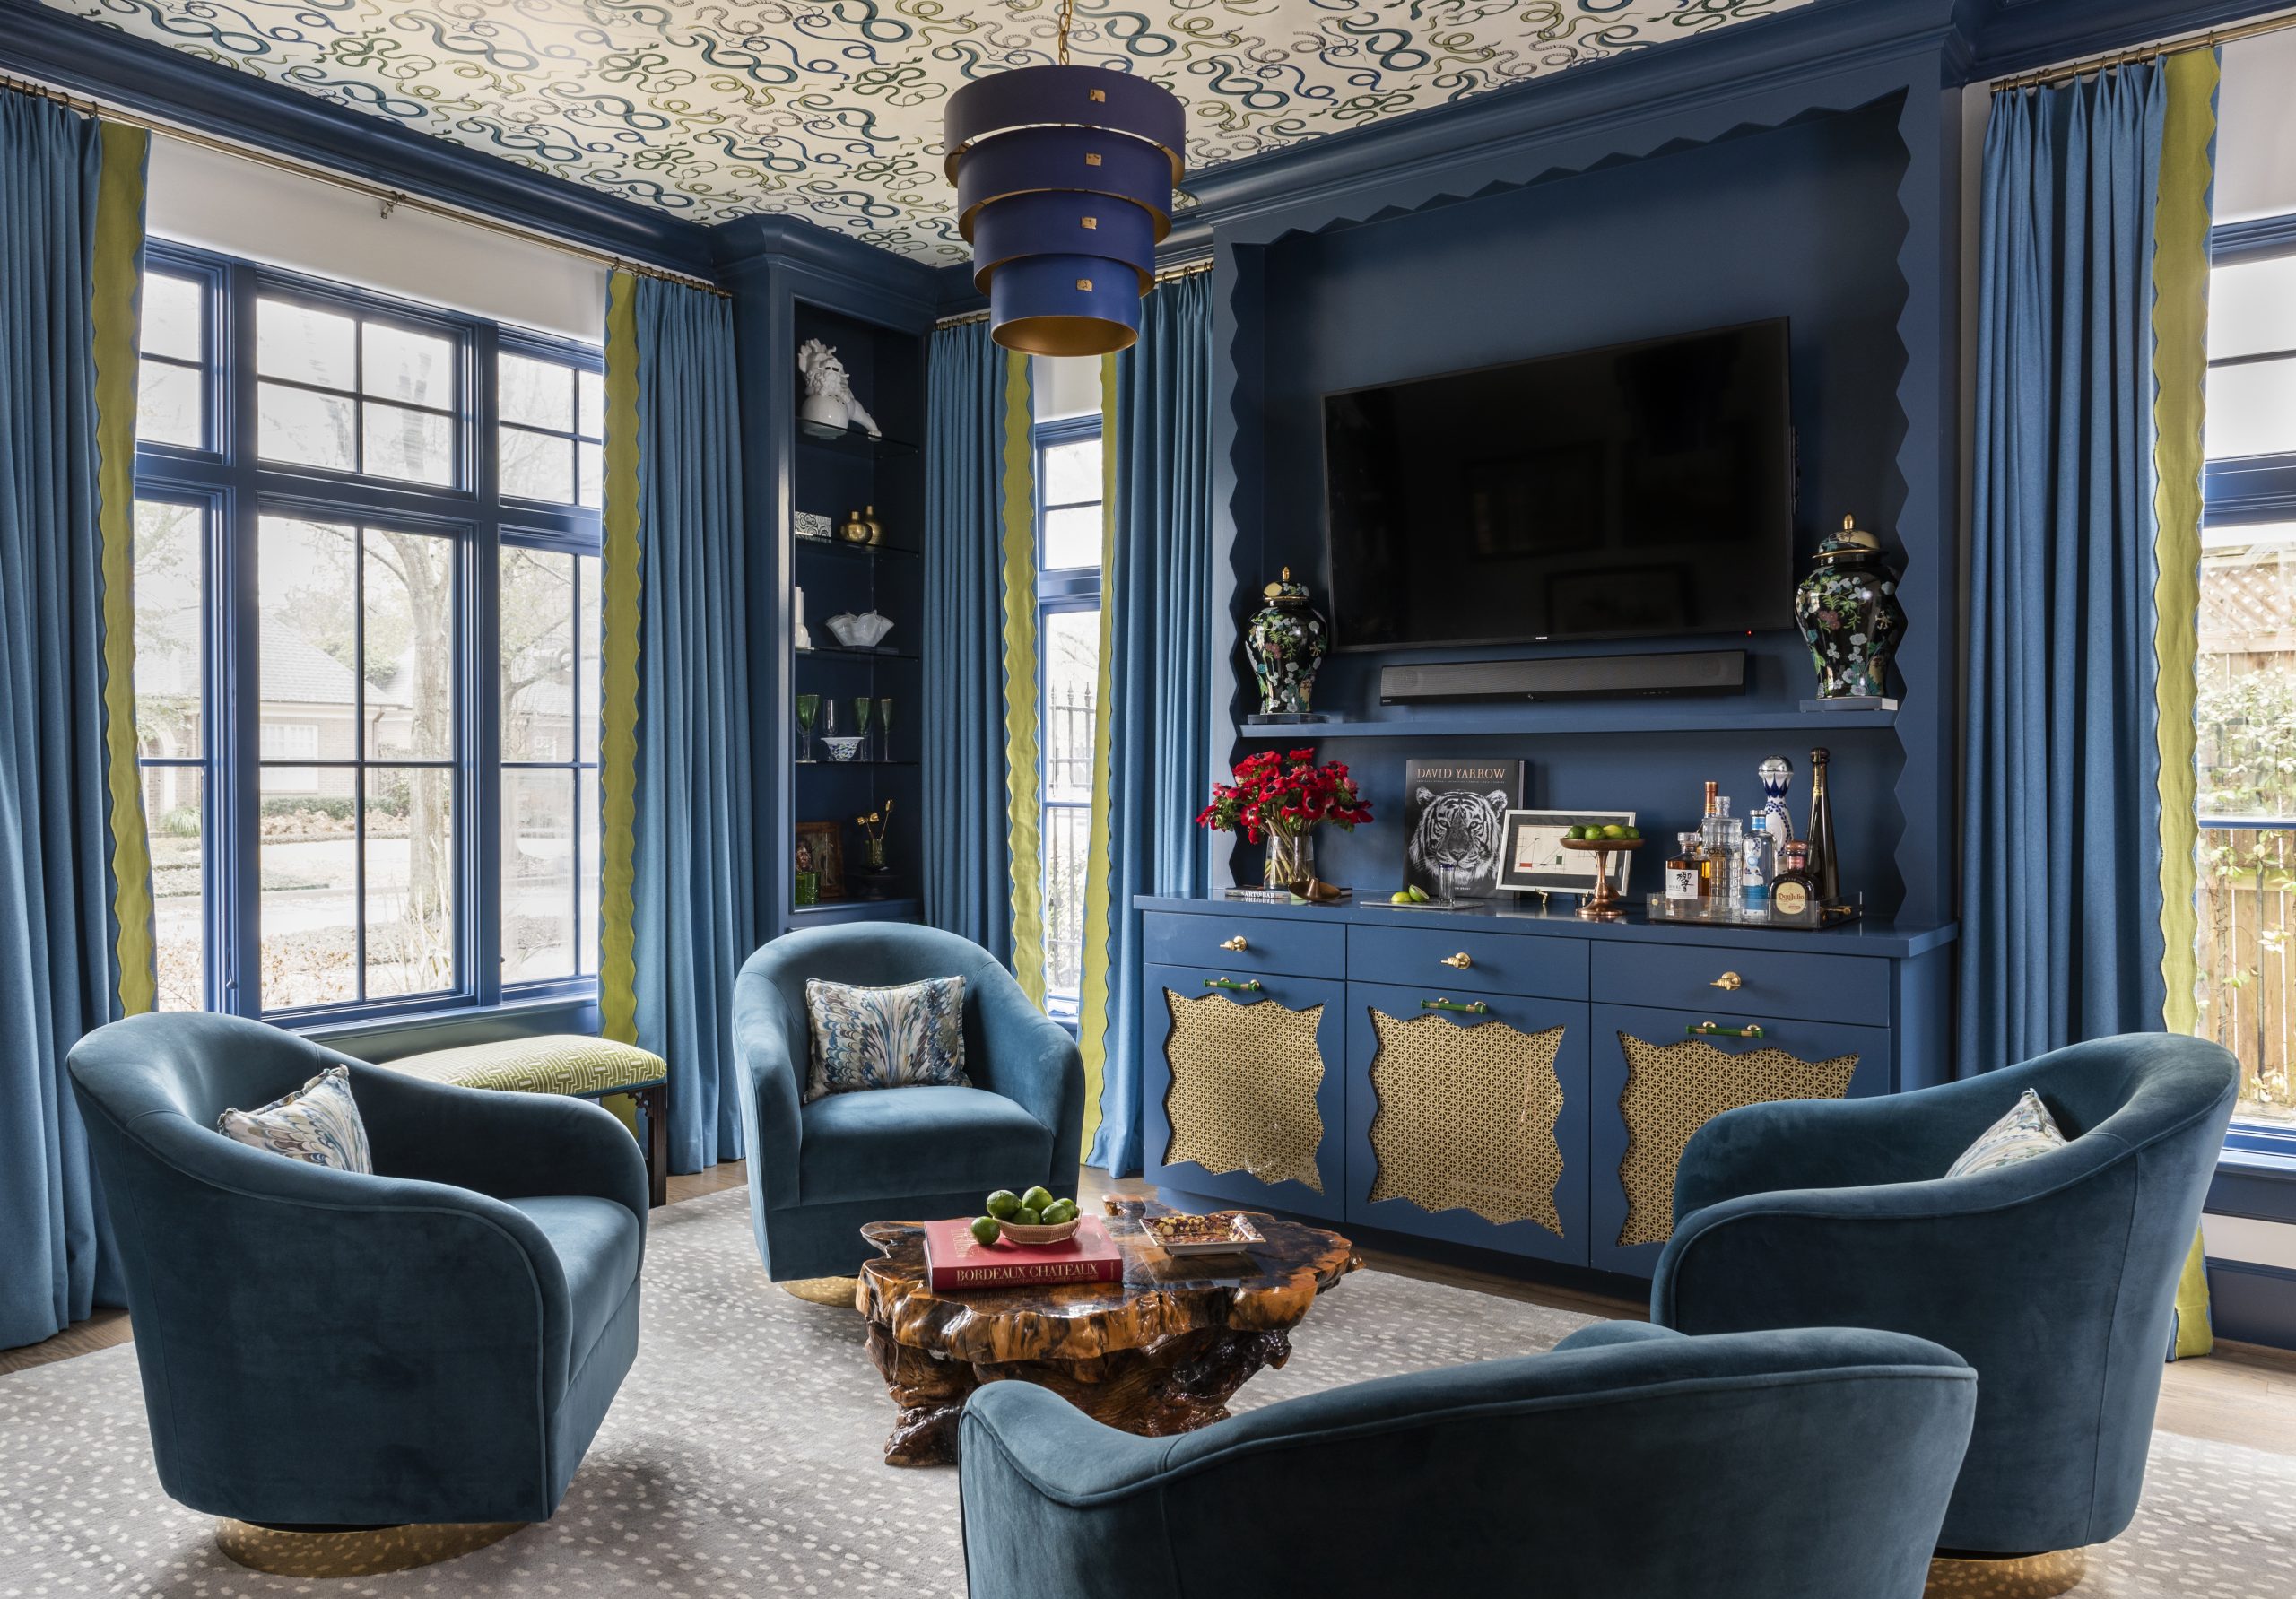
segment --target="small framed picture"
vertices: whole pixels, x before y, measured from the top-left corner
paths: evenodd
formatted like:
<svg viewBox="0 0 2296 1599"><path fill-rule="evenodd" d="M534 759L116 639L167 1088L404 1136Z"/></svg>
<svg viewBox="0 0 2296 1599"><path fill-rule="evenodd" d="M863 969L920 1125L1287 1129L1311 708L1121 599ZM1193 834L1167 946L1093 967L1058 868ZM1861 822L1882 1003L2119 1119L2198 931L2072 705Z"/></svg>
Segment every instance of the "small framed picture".
<svg viewBox="0 0 2296 1599"><path fill-rule="evenodd" d="M828 543L832 537L832 526L831 519L826 514L799 511L794 516L794 531L797 537Z"/></svg>
<svg viewBox="0 0 2296 1599"><path fill-rule="evenodd" d="M1596 851L1565 849L1562 841L1566 830L1575 826L1635 825L1635 812L1598 812L1509 810L1504 819L1497 887L1503 891L1522 892L1552 891L1594 893L1601 858ZM1625 893L1633 852L1621 850L1610 855L1612 884L1614 892Z"/></svg>
<svg viewBox="0 0 2296 1599"><path fill-rule="evenodd" d="M795 828L795 870L813 873L818 880L817 899L826 901L845 898L840 824L832 821L799 821Z"/></svg>

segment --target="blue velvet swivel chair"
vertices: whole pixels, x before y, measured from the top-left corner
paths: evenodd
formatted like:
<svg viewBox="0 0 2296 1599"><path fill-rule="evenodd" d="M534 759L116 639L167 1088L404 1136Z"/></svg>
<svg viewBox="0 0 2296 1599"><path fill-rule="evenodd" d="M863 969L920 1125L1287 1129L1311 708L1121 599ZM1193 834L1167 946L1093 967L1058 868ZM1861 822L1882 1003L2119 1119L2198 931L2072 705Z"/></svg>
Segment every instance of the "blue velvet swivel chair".
<svg viewBox="0 0 2296 1599"><path fill-rule="evenodd" d="M976 1599L1171 1599L1220 1594L1391 1599L1397 1595L1534 1595L1547 1599L1917 1599L1971 1421L1978 1385L1961 1359L1926 1341L1874 1331L1816 1330L1693 1340L1640 1324L1603 1323L1572 1334L1553 1352L1365 1382L1256 1409L1178 1438L1138 1438L1100 1425L1049 1390L1021 1381L989 1384L970 1397L961 1424L962 1523L970 1590Z"/></svg>
<svg viewBox="0 0 2296 1599"><path fill-rule="evenodd" d="M1862 1326L1914 1334L1957 1351L1978 1370L1980 1387L1974 1434L1939 1541L1944 1555L2030 1560L2029 1584L2078 1579L2080 1547L2110 1539L2127 1527L2139 1499L2180 1271L2194 1236L2237 1091L2238 1063L2214 1043L2148 1033L2086 1042L1973 1079L1893 1097L1766 1104L1729 1111L1691 1138L1677 1169L1674 1230L1653 1278L1652 1319L1697 1334L1797 1326ZM2062 1149L1989 1172L1948 1180L1942 1174L2029 1087L2036 1090L2070 1142Z"/></svg>
<svg viewBox="0 0 2296 1599"><path fill-rule="evenodd" d="M857 1232L869 1221L918 1221L978 1212L987 1192L1039 1185L1064 1197L1074 1196L1085 1091L1076 1042L1030 1002L1012 975L980 946L950 933L906 924L865 923L801 931L775 939L751 957L736 981L734 1017L755 1238L770 1278L777 1282L853 1274L874 1252ZM966 978L963 1036L966 1073L973 1087L918 1086L840 1093L802 1103L811 1052L804 986L810 978L863 986L888 986L959 974Z"/></svg>
<svg viewBox="0 0 2296 1599"><path fill-rule="evenodd" d="M73 1049L68 1066L119 1248L159 1481L174 1499L233 1522L317 1533L412 1524L516 1524L551 1516L636 1354L648 1190L639 1148L609 1111L573 1098L465 1090L363 1065L282 1030L234 1017L181 1013L137 1016L96 1030ZM323 1168L236 1142L213 1130L222 1109L262 1107L335 1064L346 1065L370 1146L374 1175Z"/></svg>

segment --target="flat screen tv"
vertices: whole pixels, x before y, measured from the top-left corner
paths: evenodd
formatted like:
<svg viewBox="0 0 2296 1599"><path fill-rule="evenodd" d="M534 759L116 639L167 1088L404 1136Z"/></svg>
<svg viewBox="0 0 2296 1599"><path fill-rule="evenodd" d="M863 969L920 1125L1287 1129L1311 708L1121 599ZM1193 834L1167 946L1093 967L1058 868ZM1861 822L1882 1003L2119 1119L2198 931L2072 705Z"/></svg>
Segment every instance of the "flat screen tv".
<svg viewBox="0 0 2296 1599"><path fill-rule="evenodd" d="M1335 645L1357 649L1747 632L1792 625L1794 445L1790 417L1787 323L1779 319L1332 394L1324 398L1326 521Z"/></svg>

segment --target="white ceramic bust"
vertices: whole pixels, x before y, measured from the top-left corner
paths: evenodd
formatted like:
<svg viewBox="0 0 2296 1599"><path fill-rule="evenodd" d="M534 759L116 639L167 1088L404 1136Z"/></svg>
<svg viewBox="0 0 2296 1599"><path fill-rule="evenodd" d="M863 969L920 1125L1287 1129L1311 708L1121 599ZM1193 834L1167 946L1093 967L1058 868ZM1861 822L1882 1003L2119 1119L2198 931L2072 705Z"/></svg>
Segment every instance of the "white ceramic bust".
<svg viewBox="0 0 2296 1599"><path fill-rule="evenodd" d="M842 430L857 423L873 438L883 437L872 416L853 395L848 373L833 350L818 339L807 341L798 353L798 365L807 385L807 395L800 408L804 420Z"/></svg>

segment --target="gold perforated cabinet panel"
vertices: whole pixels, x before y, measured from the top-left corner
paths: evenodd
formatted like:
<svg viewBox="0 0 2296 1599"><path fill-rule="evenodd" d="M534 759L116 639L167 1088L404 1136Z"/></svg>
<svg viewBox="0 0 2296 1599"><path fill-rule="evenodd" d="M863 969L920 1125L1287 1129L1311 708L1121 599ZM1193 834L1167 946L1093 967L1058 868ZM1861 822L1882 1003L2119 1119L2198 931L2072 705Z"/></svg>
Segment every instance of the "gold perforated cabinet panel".
<svg viewBox="0 0 2296 1599"><path fill-rule="evenodd" d="M1798 1099L1839 1099L1846 1095L1859 1057L1856 1053L1816 1063L1805 1062L1775 1047L1733 1055L1699 1038L1655 1046L1622 1032L1618 1036L1629 1074L1619 1103L1628 1135L1627 1151L1620 1165L1620 1179L1628 1201L1628 1215L1617 1242L1621 1247L1666 1241L1674 1229L1673 1195L1679 1160L1691 1137L1704 1123L1726 1110L1757 1103Z"/></svg>
<svg viewBox="0 0 2296 1599"><path fill-rule="evenodd" d="M1400 1020L1374 1010L1370 1013L1378 1045L1369 1073L1378 1107L1369 1134L1378 1166L1370 1200L1405 1199L1430 1212L1462 1207L1498 1225L1528 1220L1562 1237L1554 1195L1564 1161L1553 1133L1564 1102L1554 1065L1566 1031L1561 1026L1528 1035L1500 1021L1464 1027L1433 1015Z"/></svg>
<svg viewBox="0 0 2296 1599"><path fill-rule="evenodd" d="M1298 1181L1319 1195L1324 1192L1316 1160L1325 1129L1315 1100L1326 1070L1316 1039L1324 1006L1292 1011L1272 1000L1243 1005L1221 994L1188 997L1165 989L1172 1022L1165 1050L1171 1077L1164 1105L1171 1130L1164 1163L1196 1162L1213 1174L1243 1171L1264 1182Z"/></svg>

